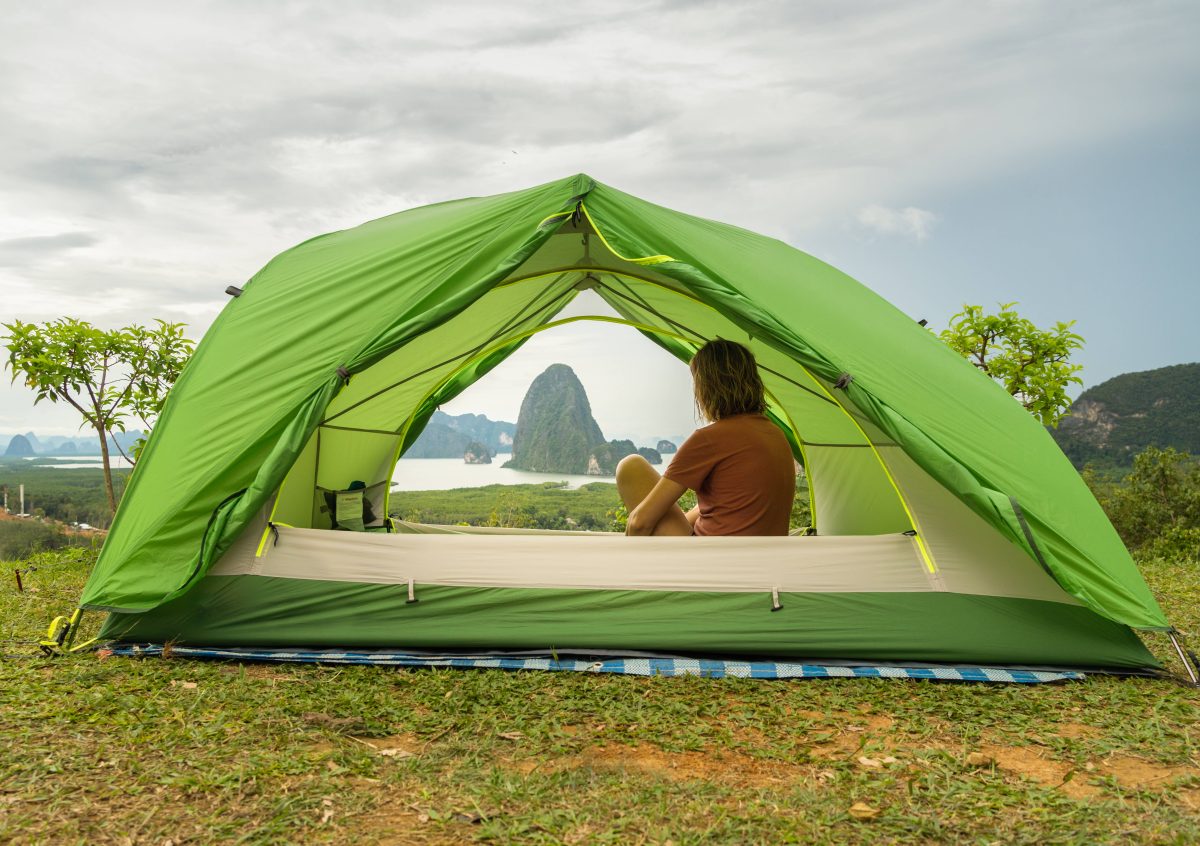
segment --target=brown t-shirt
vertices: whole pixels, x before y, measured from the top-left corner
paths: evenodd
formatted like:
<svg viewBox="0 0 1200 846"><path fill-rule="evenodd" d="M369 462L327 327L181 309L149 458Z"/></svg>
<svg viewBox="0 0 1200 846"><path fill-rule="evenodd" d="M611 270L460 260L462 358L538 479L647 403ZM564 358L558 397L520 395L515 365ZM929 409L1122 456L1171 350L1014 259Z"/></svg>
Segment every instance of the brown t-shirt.
<svg viewBox="0 0 1200 846"><path fill-rule="evenodd" d="M665 472L665 477L696 491L700 514L694 526L695 535L787 535L796 478L791 448L783 432L762 414L744 414L725 418L695 431L681 446Z"/></svg>

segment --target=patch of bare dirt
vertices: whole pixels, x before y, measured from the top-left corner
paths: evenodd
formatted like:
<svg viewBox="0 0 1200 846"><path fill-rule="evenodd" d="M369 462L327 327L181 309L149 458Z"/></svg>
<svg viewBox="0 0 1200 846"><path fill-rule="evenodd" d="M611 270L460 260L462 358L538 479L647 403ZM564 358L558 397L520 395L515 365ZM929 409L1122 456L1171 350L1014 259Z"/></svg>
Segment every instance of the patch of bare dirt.
<svg viewBox="0 0 1200 846"><path fill-rule="evenodd" d="M835 716L835 723L828 730L814 734L814 742L810 748L815 756L831 759L854 757L867 746L883 749L894 746L893 728L894 722L891 718L883 715L847 714ZM899 754L893 750L892 754Z"/></svg>
<svg viewBox="0 0 1200 846"><path fill-rule="evenodd" d="M858 730L879 730L892 727L895 721L888 715L875 713L869 706L863 705L854 711L835 711L827 713L820 711L805 709L785 709L788 714L818 723L828 727L854 727Z"/></svg>
<svg viewBox="0 0 1200 846"><path fill-rule="evenodd" d="M1131 756L1113 756L1078 767L1070 763L1047 757L1048 751L1038 746L1009 746L986 744L979 750L1000 769L1038 782L1049 787L1060 788L1068 796L1078 799L1090 798L1099 794L1103 788L1089 782L1096 777L1113 778L1121 787L1145 790L1168 790L1179 779L1192 776L1200 776L1200 770L1194 767L1162 765ZM1184 790L1175 795L1182 802L1192 801L1192 792L1200 796L1200 790Z"/></svg>
<svg viewBox="0 0 1200 846"><path fill-rule="evenodd" d="M1046 757L1045 750L1036 746L1004 746L992 744L984 744L979 751L992 761L999 769L1037 782L1045 786L1059 789L1072 798L1081 799L1090 798L1099 794L1101 789L1087 782L1092 773L1077 769L1071 764Z"/></svg>
<svg viewBox="0 0 1200 846"><path fill-rule="evenodd" d="M587 824L581 824L568 831L563 835L563 842L569 846L576 846L593 842L599 830L593 825Z"/></svg>
<svg viewBox="0 0 1200 846"><path fill-rule="evenodd" d="M1143 789L1161 789L1169 787L1176 779L1188 776L1200 776L1200 769L1184 766L1172 766L1153 763L1138 758L1127 756L1114 756L1100 760L1097 769L1105 775L1112 775L1124 787Z"/></svg>
<svg viewBox="0 0 1200 846"><path fill-rule="evenodd" d="M1046 744L1016 746L988 741L974 751L983 761L1010 775L1025 778L1055 789L1074 799L1090 799L1101 794L1105 788L1092 781L1111 778L1124 788L1169 791L1179 779L1200 775L1200 769L1187 766L1166 766L1130 756L1115 755L1081 765L1055 758ZM815 757L831 760L844 759L876 761L884 761L890 754L902 762L915 760L920 752L939 750L960 756L961 740L949 732L914 743L902 736L891 717L859 708L855 711L826 713L808 710L795 710L795 715L818 723L807 731L807 749ZM1102 737L1105 731L1097 727L1078 722L1065 722L1055 728L1060 737L1085 740ZM1173 791L1175 799L1192 807L1200 806L1200 789ZM770 740L753 729L736 729L733 735L742 742L756 744Z"/></svg>
<svg viewBox="0 0 1200 846"><path fill-rule="evenodd" d="M828 714L810 710L793 710L792 714L819 724L804 730L797 728L789 733L788 741L802 740L814 756L829 759L854 757L859 750L869 745L873 748L885 748L891 744L895 720L888 716L870 713L860 708L857 712L833 712ZM756 727L733 727L731 733L737 741L750 746L762 746L772 744L772 737Z"/></svg>
<svg viewBox="0 0 1200 846"><path fill-rule="evenodd" d="M404 733L383 737L370 737L346 735L352 740L373 750L382 756L402 758L420 755L424 750L425 744L413 733Z"/></svg>
<svg viewBox="0 0 1200 846"><path fill-rule="evenodd" d="M312 742L308 747L308 752L311 757L318 758L323 757L333 752L336 748L333 743L324 739Z"/></svg>
<svg viewBox="0 0 1200 846"><path fill-rule="evenodd" d="M1160 791L1172 801L1200 811L1200 788L1177 788L1180 780L1200 776L1200 768L1183 765L1164 765L1122 754L1080 763L1057 758L1048 744L1013 745L989 739L967 751L962 738L952 731L934 731L934 736L912 737L888 715L863 709L828 713L797 709L791 713L812 723L802 731L788 736L812 757L796 762L758 759L736 749L723 748L694 752L667 752L651 745L632 746L610 743L585 749L578 754L552 761L509 759L504 765L523 774L560 771L582 767L643 773L673 780L702 780L753 787L795 782L823 783L820 771L822 761L847 760L865 768L886 769L893 767L912 771L931 750L946 753L971 766L994 767L1008 777L1026 779L1058 791L1075 800L1091 800L1103 794L1111 781L1127 789ZM772 743L771 736L754 726L733 726L730 731L741 746L755 748ZM1060 737L1088 740L1105 736L1101 728L1077 722L1064 722L1055 728Z"/></svg>
<svg viewBox="0 0 1200 846"><path fill-rule="evenodd" d="M393 798L381 798L379 805L369 812L358 815L353 821L346 824L348 830L369 839L359 842L368 842L386 846L432 846L436 844L462 842L430 830L428 818L405 797Z"/></svg>
<svg viewBox="0 0 1200 846"><path fill-rule="evenodd" d="M649 746L630 746L611 744L586 749L578 754L551 761L521 760L512 762L511 767L526 776L534 772L555 772L582 767L603 770L615 770L642 773L678 781L703 780L749 787L773 786L803 778L810 774L812 766L756 758L729 750L719 750L712 752L670 752Z"/></svg>
<svg viewBox="0 0 1200 846"><path fill-rule="evenodd" d="M826 714L823 712L813 710L803 709L795 710L787 709L791 714L811 720L816 721L822 721L826 720Z"/></svg>
<svg viewBox="0 0 1200 846"><path fill-rule="evenodd" d="M493 809L480 809L462 797L440 796L433 798L428 795L428 786L415 781L383 782L372 779L356 779L353 785L359 794L370 794L374 799L374 806L369 810L340 818L337 822L340 830L334 842L350 844L369 844L383 846L442 846L474 842L478 824L497 811Z"/></svg>

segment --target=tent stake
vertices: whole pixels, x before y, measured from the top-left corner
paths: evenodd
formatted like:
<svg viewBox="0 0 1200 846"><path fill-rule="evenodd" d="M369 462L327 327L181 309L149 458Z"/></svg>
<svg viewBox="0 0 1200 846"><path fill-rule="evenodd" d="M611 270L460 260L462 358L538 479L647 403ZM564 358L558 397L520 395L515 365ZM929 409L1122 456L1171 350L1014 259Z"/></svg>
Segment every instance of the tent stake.
<svg viewBox="0 0 1200 846"><path fill-rule="evenodd" d="M1190 679L1193 686L1200 686L1200 681L1197 677L1196 672L1193 668L1179 642L1174 631L1170 630L1167 634L1173 645Z"/></svg>

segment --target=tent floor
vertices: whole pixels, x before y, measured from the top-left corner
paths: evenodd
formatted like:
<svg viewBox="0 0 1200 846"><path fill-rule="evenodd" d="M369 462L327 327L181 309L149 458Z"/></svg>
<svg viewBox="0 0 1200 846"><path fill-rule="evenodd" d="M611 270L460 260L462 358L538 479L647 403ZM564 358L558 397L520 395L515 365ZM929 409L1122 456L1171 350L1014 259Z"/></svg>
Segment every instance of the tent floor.
<svg viewBox="0 0 1200 846"><path fill-rule="evenodd" d="M406 584L361 583L245 574L205 576L179 598L142 614L111 613L99 637L125 643L163 643L210 648L380 650L478 654L499 650L583 651L627 655L637 653L745 658L761 656L794 663L854 662L919 666L933 663L950 666L1124 669L1145 669L1160 666L1135 633L1082 607L1057 602L934 591L778 593L777 602L771 592L557 589L416 584L414 597Z"/></svg>
<svg viewBox="0 0 1200 846"><path fill-rule="evenodd" d="M160 644L112 643L101 648L110 655L138 658L161 657L264 662L363 665L441 668L564 671L651 676L697 676L709 678L795 679L836 678L914 679L951 682L1042 683L1082 680L1086 674L1079 670L973 666L876 664L822 661L812 663L672 656L615 654L599 655L536 654L529 652L472 653L422 652L386 650L280 649L237 647L172 646L168 651Z"/></svg>

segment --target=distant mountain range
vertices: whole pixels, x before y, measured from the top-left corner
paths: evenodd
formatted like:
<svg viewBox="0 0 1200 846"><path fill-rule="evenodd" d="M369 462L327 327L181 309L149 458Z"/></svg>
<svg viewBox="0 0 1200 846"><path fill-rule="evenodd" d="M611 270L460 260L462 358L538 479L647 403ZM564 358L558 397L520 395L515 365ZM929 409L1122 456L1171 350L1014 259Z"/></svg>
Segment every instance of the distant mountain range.
<svg viewBox="0 0 1200 846"><path fill-rule="evenodd" d="M470 463L490 463L495 455L511 452L517 424L507 421L489 419L486 415L468 413L453 416L437 410L416 441L405 454L405 458L461 458ZM51 435L39 436L31 431L19 434L0 434L0 458L29 457L98 457L101 451L96 437ZM145 434L140 430L130 430L109 441L110 455L119 456L118 444L128 456L131 446ZM651 442L657 440L658 448L649 452L668 453L676 451L672 440L652 438ZM600 455L608 464L607 455Z"/></svg>
<svg viewBox="0 0 1200 846"><path fill-rule="evenodd" d="M440 411L435 411L428 424L405 454L404 458L462 458L470 463L490 463L491 457L500 452L508 452L511 448L516 428L514 423L503 421L492 421L485 415L468 414L450 415Z"/></svg>
<svg viewBox="0 0 1200 846"><path fill-rule="evenodd" d="M1051 433L1070 460L1079 468L1090 462L1113 468L1129 468L1134 457L1148 446L1171 447L1200 456L1200 362L1120 375L1084 391L1074 402L1069 413Z"/></svg>
<svg viewBox="0 0 1200 846"><path fill-rule="evenodd" d="M510 465L519 469L578 474L611 475L619 459L632 452L640 452L655 464L679 445L670 439L647 439L657 446L637 448L632 440L606 441L592 414L585 390L570 367L556 363L534 380L523 402L518 422L494 421L481 414L449 415L437 410L405 458L459 458L475 463L489 463L497 453L514 452ZM1078 469L1090 462L1102 467L1119 470L1131 467L1133 458L1148 446L1171 447L1200 456L1200 362L1120 375L1084 391L1051 435ZM59 456L99 456L98 439L85 436L37 436L33 431L20 434L0 434L0 457ZM144 433L133 429L110 440L110 454L119 455L118 444L126 453Z"/></svg>
<svg viewBox="0 0 1200 846"><path fill-rule="evenodd" d="M40 437L31 431L23 434L0 434L0 456L9 457L52 456L99 456L101 452L98 438L82 436L68 437L56 435ZM130 430L109 439L110 454L119 456L118 445L127 454L134 443L145 434L140 430Z"/></svg>

